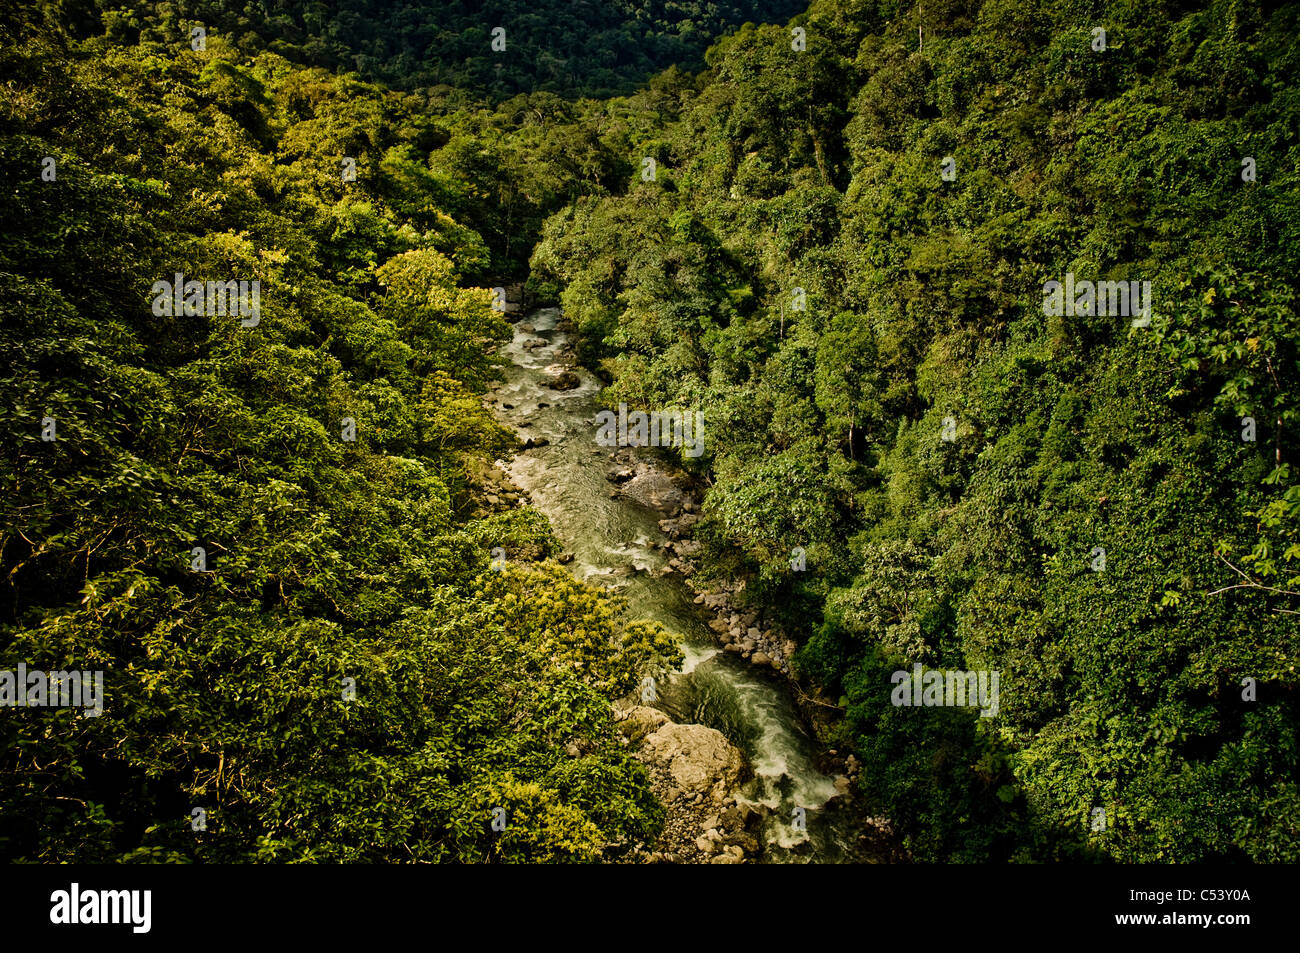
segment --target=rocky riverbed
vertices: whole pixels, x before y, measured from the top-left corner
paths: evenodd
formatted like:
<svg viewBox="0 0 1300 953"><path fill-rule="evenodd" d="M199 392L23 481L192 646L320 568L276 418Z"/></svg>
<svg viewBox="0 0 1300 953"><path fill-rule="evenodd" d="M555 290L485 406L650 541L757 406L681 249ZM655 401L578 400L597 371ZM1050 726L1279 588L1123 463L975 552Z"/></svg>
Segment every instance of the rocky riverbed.
<svg viewBox="0 0 1300 953"><path fill-rule="evenodd" d="M574 361L569 327L558 310L542 308L517 324L514 340L502 351L511 363L487 400L499 419L514 428L526 447L485 476L484 512L530 502L547 517L565 550L559 557L578 578L620 593L633 616L652 619L681 635L685 661L681 673L661 680L651 708L626 699L615 713L631 751L646 764L655 790L668 812L667 825L657 843L617 847L610 859L649 862L838 862L882 859L873 844L882 828L865 822L851 802L857 764L825 751L808 728L807 712L821 707L802 703L789 666L795 640L745 605L744 580L697 581L702 549L692 535L700 517L700 493L685 473L645 449L600 446L597 419L602 382Z"/></svg>
<svg viewBox="0 0 1300 953"><path fill-rule="evenodd" d="M648 766L654 792L667 809L667 823L658 841L634 851L630 859L648 863L694 863L737 864L758 858L762 852L761 832L763 811L736 798L735 790L752 772L742 752L715 729L695 724L684 725L673 722L660 710L644 706L614 710L621 731L636 749L636 757Z"/></svg>

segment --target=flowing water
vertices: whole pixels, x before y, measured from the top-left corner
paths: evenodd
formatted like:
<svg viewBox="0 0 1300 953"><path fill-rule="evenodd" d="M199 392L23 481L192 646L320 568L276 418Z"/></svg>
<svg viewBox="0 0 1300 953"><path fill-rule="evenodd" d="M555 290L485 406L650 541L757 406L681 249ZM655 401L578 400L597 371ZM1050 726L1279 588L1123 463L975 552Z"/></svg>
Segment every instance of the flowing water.
<svg viewBox="0 0 1300 953"><path fill-rule="evenodd" d="M823 808L836 792L831 779L816 769L817 744L804 727L783 680L721 650L688 588L677 577L657 575L668 557L653 545L666 539L657 524L662 514L623 498L612 499L607 478L611 451L596 444L599 381L561 351L571 338L556 327L561 311L543 307L524 319L536 332L526 332L516 325L513 339L502 351L507 360L504 383L496 392L495 412L522 437L546 438L550 445L520 453L506 471L549 519L559 540L575 556L570 568L580 579L618 591L627 599L632 616L656 620L681 637L685 661L682 673L659 683L655 705L677 722L706 724L719 730L746 753L756 776L737 793L738 799L771 807L763 832L764 860L778 862L838 862L857 860L843 812ZM567 392L548 389L547 382L560 370L573 370L581 385ZM546 346L524 347L543 340Z"/></svg>

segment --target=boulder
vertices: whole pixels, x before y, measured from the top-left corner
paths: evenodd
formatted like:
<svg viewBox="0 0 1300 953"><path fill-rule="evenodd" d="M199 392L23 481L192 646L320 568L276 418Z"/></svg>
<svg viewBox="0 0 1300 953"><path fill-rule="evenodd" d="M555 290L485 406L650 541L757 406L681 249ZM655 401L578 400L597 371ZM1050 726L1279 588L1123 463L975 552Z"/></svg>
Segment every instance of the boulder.
<svg viewBox="0 0 1300 953"><path fill-rule="evenodd" d="M644 750L649 757L667 765L673 781L689 795L706 796L719 802L740 779L745 766L742 753L717 730L701 725L681 725L669 722L645 737Z"/></svg>
<svg viewBox="0 0 1300 953"><path fill-rule="evenodd" d="M581 382L577 374L570 370L565 370L551 379L546 386L555 390L571 390L579 387Z"/></svg>
<svg viewBox="0 0 1300 953"><path fill-rule="evenodd" d="M650 463L638 467L633 479L629 480L624 488L630 498L651 509L670 512L678 505L683 492L673 480L669 472L657 465ZM680 530L672 527L679 527L681 520L689 517L682 517L678 520L669 519L661 521L660 526L669 536L675 539L680 537Z"/></svg>
<svg viewBox="0 0 1300 953"><path fill-rule="evenodd" d="M636 706L622 713L619 728L622 733L634 742L638 742L648 734L669 723L669 719L663 712L648 706Z"/></svg>
<svg viewBox="0 0 1300 953"><path fill-rule="evenodd" d="M763 813L750 804L738 804L723 812L723 820L725 825L730 828L736 828L744 831L753 832L760 830L762 825Z"/></svg>
<svg viewBox="0 0 1300 953"><path fill-rule="evenodd" d="M729 834L723 839L723 843L729 847L734 845L740 848L747 854L755 855L760 852L760 844L756 837L751 834L740 832L742 833Z"/></svg>

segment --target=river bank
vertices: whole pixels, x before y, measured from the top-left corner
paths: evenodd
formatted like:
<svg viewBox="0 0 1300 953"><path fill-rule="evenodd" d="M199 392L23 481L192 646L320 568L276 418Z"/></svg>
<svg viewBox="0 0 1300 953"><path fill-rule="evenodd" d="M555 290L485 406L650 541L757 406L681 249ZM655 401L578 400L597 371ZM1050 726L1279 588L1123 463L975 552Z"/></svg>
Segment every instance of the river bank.
<svg viewBox="0 0 1300 953"><path fill-rule="evenodd" d="M866 822L851 802L852 763L834 762L811 730L788 678L791 647L736 601L736 592L690 589L699 544L688 536L700 504L690 480L642 450L598 447L594 421L602 382L574 360L571 334L557 308L542 308L519 316L513 340L501 351L509 362L488 400L498 419L514 429L527 449L497 464L502 476L489 480L496 507L528 502L547 517L566 552L561 558L579 579L620 592L635 616L653 619L681 636L685 661L681 673L663 681L649 707L627 702L616 715L622 725L633 721L627 744L649 765L657 793L668 808L670 822L658 845L633 845L623 860L695 862L846 862L881 859L878 826ZM696 752L725 752L724 743L740 753L746 766L735 772L719 767L727 783L700 791L677 782L702 769ZM641 733L639 726L663 716L665 724ZM730 757L705 759L729 766Z"/></svg>

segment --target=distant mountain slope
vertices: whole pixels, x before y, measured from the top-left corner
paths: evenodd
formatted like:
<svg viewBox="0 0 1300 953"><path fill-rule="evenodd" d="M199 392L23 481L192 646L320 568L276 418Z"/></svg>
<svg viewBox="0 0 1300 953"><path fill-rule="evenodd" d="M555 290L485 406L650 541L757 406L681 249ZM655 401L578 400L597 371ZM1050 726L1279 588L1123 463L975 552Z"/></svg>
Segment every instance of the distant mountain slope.
<svg viewBox="0 0 1300 953"><path fill-rule="evenodd" d="M237 43L246 52L268 49L304 64L359 71L363 76L403 88L448 84L494 99L541 89L561 94L603 96L626 92L666 67L701 68L705 49L717 36L747 21L782 22L805 7L799 0L560 0L461 2L450 0L346 0L302 3L295 0L273 0L255 5L229 0L179 0L163 3L146 0L45 0L41 6L55 12L84 37L106 32L118 41L173 44L198 24ZM504 28L504 50L493 50L493 29Z"/></svg>

